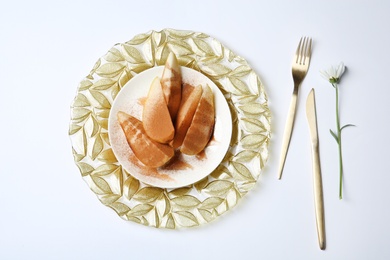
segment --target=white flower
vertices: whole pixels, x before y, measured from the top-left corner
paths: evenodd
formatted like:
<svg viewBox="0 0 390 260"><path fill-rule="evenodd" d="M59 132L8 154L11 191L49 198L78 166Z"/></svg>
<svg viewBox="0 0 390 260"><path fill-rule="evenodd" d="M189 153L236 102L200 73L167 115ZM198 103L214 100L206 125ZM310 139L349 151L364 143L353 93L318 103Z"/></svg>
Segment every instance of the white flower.
<svg viewBox="0 0 390 260"><path fill-rule="evenodd" d="M345 70L345 67L343 62L342 62L338 65L337 69L332 66L326 71L320 71L321 75L328 81L333 84L336 83L338 83L341 77Z"/></svg>

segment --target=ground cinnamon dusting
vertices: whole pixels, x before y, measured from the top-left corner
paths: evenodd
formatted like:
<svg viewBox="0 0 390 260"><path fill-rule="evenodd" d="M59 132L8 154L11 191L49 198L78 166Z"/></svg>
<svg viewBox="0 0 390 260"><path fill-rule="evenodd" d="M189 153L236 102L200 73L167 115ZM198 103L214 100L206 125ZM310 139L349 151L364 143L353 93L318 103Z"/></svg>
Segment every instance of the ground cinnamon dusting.
<svg viewBox="0 0 390 260"><path fill-rule="evenodd" d="M206 150L202 150L201 152L196 155L196 157L197 159L202 160L207 159L207 155L205 151Z"/></svg>
<svg viewBox="0 0 390 260"><path fill-rule="evenodd" d="M142 97L138 99L138 103L142 106L144 106L145 105L146 97Z"/></svg>
<svg viewBox="0 0 390 260"><path fill-rule="evenodd" d="M171 170L169 171L176 170L180 170L193 169L193 166L190 164L184 161L182 156L180 152L178 151L176 151L175 155L168 164L162 167L165 170Z"/></svg>
<svg viewBox="0 0 390 260"><path fill-rule="evenodd" d="M137 157L133 154L132 153L129 157L129 161L132 163L141 170L141 173L146 176L156 177L157 178L165 180L173 180L169 175L161 173L155 168L150 168L142 164Z"/></svg>

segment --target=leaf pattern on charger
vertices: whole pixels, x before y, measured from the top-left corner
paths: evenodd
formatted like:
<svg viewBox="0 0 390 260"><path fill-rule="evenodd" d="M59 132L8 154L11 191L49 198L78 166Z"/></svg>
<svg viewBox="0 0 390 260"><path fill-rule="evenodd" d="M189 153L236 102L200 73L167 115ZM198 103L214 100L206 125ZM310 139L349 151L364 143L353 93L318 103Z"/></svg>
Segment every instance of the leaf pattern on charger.
<svg viewBox="0 0 390 260"><path fill-rule="evenodd" d="M268 157L268 146L270 139L271 120L266 93L260 79L244 59L225 47L217 40L203 33L170 29L159 31L152 31L137 35L127 42L114 45L108 52L98 59L89 73L79 84L76 95L71 106L71 119L68 132L71 139L73 157L82 177L103 204L112 209L123 219L147 226L172 229L198 226L213 221L237 204L243 196L255 186ZM121 167L112 151L108 134L108 119L112 103L121 89L131 78L147 69L157 66L164 65L170 52L175 53L181 66L185 66L199 71L209 77L220 89L227 100L232 117L233 129L229 150L220 165L207 177L189 186L173 189L164 189L146 185L133 177Z"/></svg>

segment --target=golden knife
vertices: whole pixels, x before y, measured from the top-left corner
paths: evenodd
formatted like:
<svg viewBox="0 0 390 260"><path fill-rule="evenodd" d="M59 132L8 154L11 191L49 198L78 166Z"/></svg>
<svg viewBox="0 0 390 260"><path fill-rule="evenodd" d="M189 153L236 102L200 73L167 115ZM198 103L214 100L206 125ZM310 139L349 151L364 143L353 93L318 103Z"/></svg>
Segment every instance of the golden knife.
<svg viewBox="0 0 390 260"><path fill-rule="evenodd" d="M306 114L310 131L313 171L314 196L315 210L318 239L320 249L324 250L326 246L325 235L324 203L323 202L323 193L321 171L320 161L319 154L319 142L317 124L316 108L315 97L315 92L313 88L309 94L307 98L306 107Z"/></svg>

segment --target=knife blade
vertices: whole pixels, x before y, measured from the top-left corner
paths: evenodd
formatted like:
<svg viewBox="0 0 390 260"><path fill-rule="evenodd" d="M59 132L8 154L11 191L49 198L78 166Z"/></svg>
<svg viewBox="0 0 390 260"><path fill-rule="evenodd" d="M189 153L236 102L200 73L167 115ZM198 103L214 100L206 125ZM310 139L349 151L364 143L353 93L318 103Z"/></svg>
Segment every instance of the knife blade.
<svg viewBox="0 0 390 260"><path fill-rule="evenodd" d="M323 194L321 171L319 152L319 142L317 124L316 106L315 99L315 92L313 88L310 92L307 98L306 107L306 114L310 132L311 148L312 159L313 173L313 185L314 195L315 211L317 232L319 245L320 249L324 250L326 246L324 209Z"/></svg>

